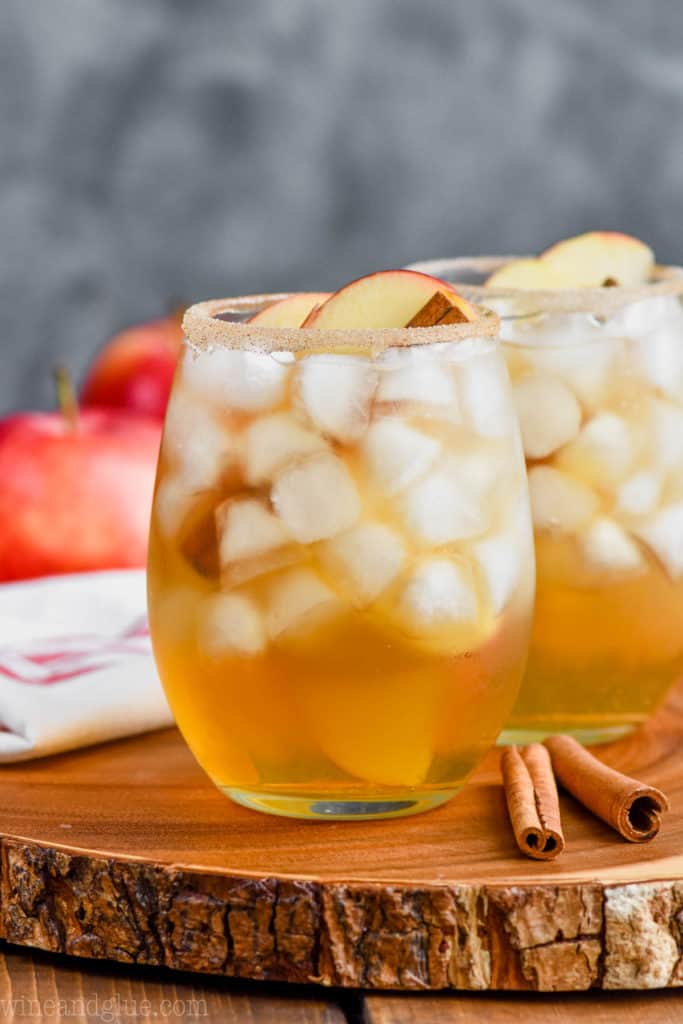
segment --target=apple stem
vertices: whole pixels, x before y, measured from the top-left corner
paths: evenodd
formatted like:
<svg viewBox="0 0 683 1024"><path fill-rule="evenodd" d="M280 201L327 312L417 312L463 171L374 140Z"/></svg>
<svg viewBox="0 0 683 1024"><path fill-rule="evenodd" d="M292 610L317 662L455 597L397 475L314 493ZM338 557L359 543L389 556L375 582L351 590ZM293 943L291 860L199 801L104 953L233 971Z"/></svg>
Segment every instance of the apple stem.
<svg viewBox="0 0 683 1024"><path fill-rule="evenodd" d="M71 430L76 430L78 426L78 403L70 373L64 366L57 366L53 371L58 407Z"/></svg>

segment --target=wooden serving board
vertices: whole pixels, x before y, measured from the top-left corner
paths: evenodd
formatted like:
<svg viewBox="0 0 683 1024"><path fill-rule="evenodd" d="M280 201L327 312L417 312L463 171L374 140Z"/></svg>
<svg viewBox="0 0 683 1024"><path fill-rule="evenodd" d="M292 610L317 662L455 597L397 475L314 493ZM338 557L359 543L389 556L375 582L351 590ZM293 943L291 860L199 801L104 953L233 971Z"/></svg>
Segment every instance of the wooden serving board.
<svg viewBox="0 0 683 1024"><path fill-rule="evenodd" d="M174 730L0 770L0 936L12 943L73 955L234 976L365 988L555 990L658 988L683 986L683 682L651 723L639 733L604 750L606 761L662 788L673 802L660 836L649 845L629 845L567 797L562 806L568 849L555 863L537 863L518 855L507 820L496 751L453 802L425 815L383 822L308 823L261 815L233 804L212 787Z"/></svg>

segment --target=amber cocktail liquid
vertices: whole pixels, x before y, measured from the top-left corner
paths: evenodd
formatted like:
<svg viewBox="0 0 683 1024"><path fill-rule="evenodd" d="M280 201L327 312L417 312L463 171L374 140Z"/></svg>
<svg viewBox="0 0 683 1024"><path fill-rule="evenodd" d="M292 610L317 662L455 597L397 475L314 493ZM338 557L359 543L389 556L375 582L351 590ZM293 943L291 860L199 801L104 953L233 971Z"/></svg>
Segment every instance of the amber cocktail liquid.
<svg viewBox="0 0 683 1024"><path fill-rule="evenodd" d="M180 728L202 767L228 796L255 809L306 817L361 817L414 813L451 798L496 737L515 699L525 660L533 592L533 548L523 468L504 364L486 323L439 328L442 344L406 344L407 335L421 336L420 329L361 331L270 330L235 321L258 307L256 300L227 300L192 308L186 319L188 337L167 416L154 508L149 565L150 620L157 664Z"/></svg>
<svg viewBox="0 0 683 1024"><path fill-rule="evenodd" d="M506 348L526 446L536 539L537 601L531 652L525 681L508 727L523 733L572 731L585 742L613 739L643 722L655 710L672 684L683 674L683 314L677 297L647 299L605 319L582 314L559 314L508 322L505 328L510 343ZM546 695L552 687L552 709L547 709Z"/></svg>
<svg viewBox="0 0 683 1024"><path fill-rule="evenodd" d="M683 671L683 311L679 296L683 289L680 271L655 269L652 283L640 288L611 287L530 293L474 288L471 292L502 315L501 330L524 441L535 530L537 573L536 612L527 672L504 738L521 741L555 732L570 732L585 742L608 740L628 732L648 718ZM496 261L452 261L447 269L441 261L423 266L461 282L467 263L490 270Z"/></svg>

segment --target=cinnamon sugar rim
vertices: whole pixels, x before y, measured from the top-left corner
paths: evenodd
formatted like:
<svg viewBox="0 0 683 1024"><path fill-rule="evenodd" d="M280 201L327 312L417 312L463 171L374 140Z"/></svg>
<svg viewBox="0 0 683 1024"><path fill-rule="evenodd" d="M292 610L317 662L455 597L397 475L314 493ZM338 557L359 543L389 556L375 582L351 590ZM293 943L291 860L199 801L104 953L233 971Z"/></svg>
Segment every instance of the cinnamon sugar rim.
<svg viewBox="0 0 683 1024"><path fill-rule="evenodd" d="M480 338L496 339L499 328L499 318L493 311L477 307L477 318L471 322L427 327L328 329L260 326L256 323L229 322L216 318L221 313L250 314L293 293L279 293L210 300L193 305L184 313L183 328L186 338L194 348L202 350L217 347L224 347L269 353L283 351L366 352L374 357L385 349Z"/></svg>
<svg viewBox="0 0 683 1024"><path fill-rule="evenodd" d="M465 297L479 304L495 299L510 299L524 302L524 316L542 312L565 313L584 312L607 316L626 306L643 299L671 295L683 295L683 267L655 265L648 283L636 286L585 287L572 289L531 289L478 285L458 280L458 273L476 272L486 276L518 256L436 258L411 264L407 268L441 277L456 288Z"/></svg>

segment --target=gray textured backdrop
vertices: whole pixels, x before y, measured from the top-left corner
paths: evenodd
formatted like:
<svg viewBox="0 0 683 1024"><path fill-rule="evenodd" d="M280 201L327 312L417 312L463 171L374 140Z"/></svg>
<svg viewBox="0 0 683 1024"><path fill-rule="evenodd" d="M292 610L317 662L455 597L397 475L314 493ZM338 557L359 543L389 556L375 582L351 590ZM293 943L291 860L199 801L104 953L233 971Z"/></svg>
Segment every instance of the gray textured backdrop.
<svg viewBox="0 0 683 1024"><path fill-rule="evenodd" d="M4 355L0 377L0 409L50 402L49 365L66 358L77 375L106 335L130 322L158 314L170 300L270 289L332 287L362 272L433 255L532 249L591 226L621 227L649 239L663 260L683 259L681 229L683 152L683 4L678 0L206 0L0 0L0 336Z"/></svg>

